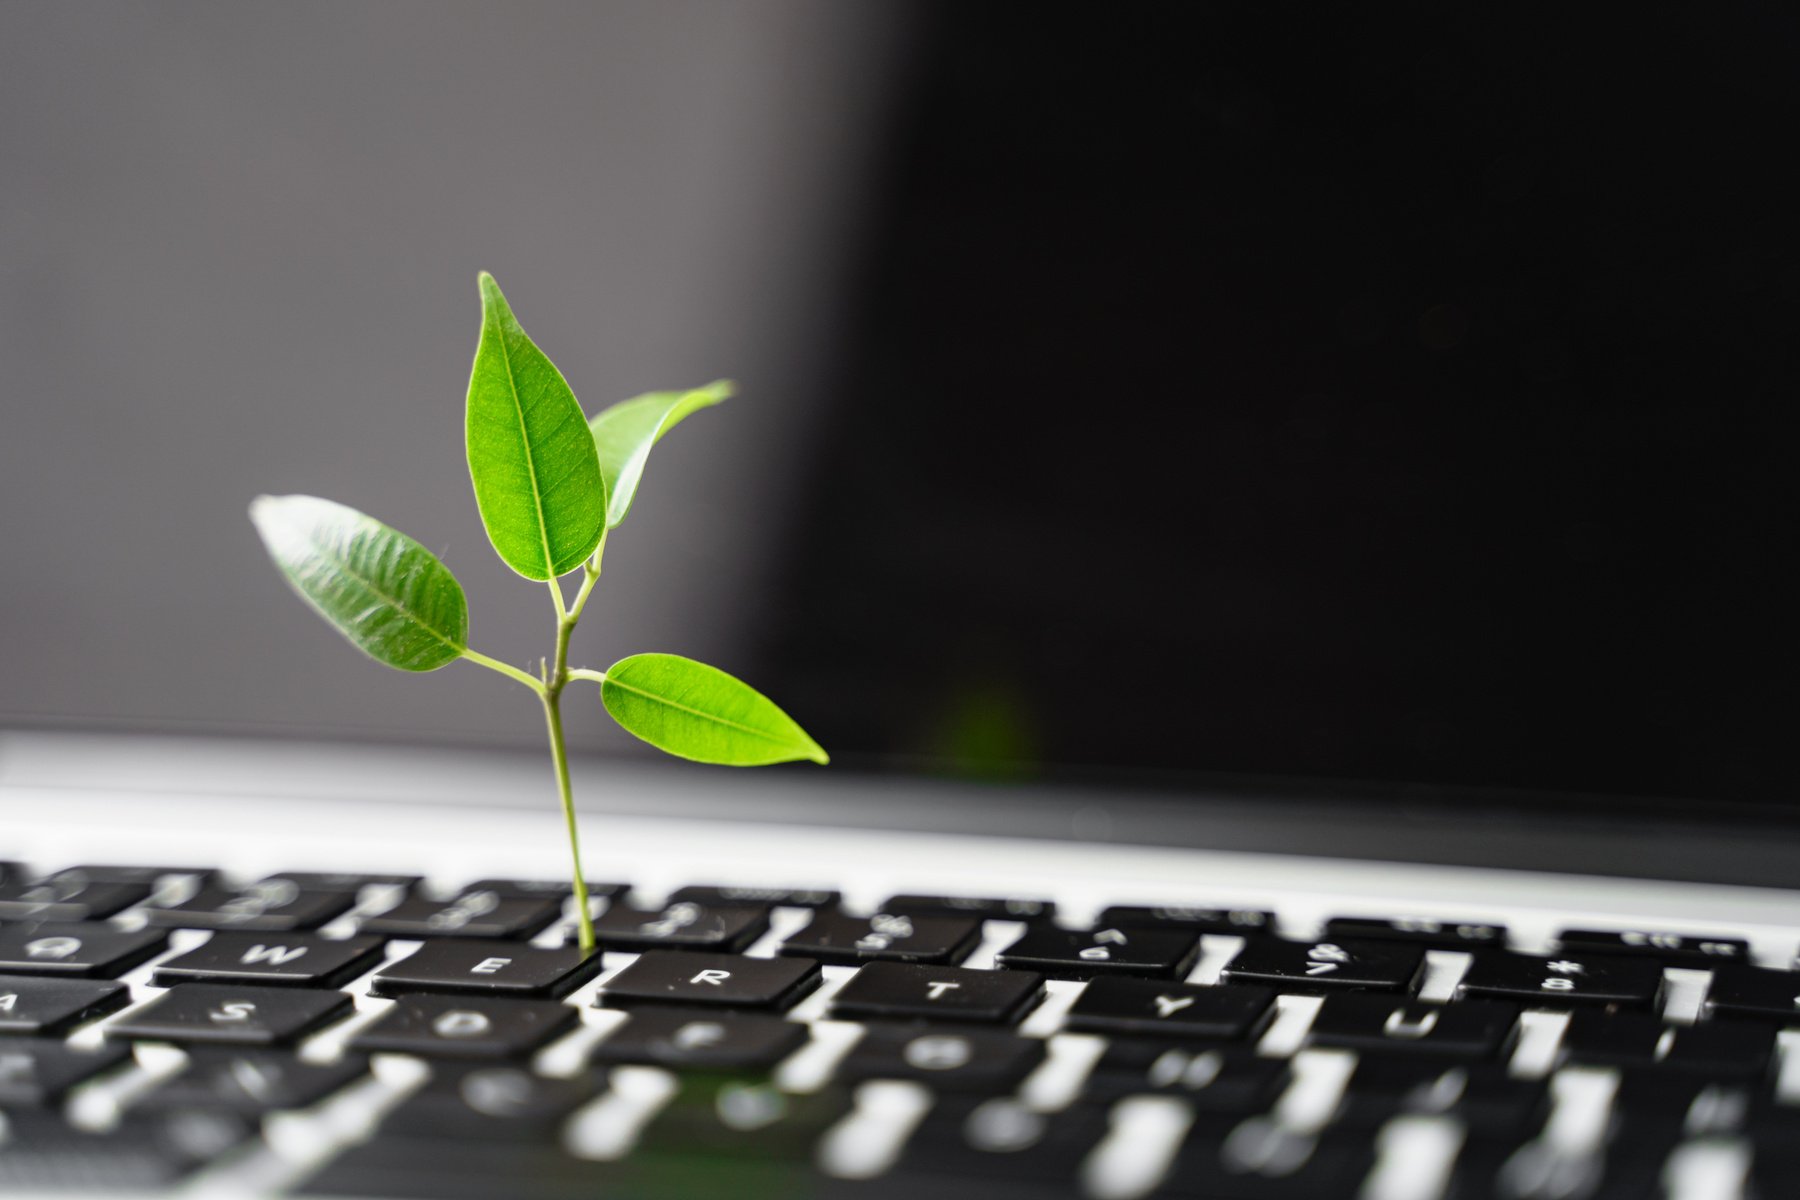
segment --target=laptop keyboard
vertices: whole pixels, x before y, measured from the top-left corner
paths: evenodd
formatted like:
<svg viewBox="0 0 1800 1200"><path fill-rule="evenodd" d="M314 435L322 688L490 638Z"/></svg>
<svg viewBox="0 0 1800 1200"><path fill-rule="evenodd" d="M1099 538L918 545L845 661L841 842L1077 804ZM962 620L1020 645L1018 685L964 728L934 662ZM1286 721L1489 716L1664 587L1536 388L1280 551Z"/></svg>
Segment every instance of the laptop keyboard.
<svg viewBox="0 0 1800 1200"><path fill-rule="evenodd" d="M1752 965L1746 938L1582 927L1529 954L1500 925L1349 912L1300 931L1266 908L1113 905L1084 925L1060 919L1053 897L897 894L873 911L849 908L835 889L692 884L647 897L618 882L589 884L602 953L584 959L573 946L571 888L555 881L485 879L446 887L411 875L287 873L238 880L212 868L87 865L39 870L0 862L0 1193L183 1189L349 1197L740 1197L1132 1200L1137 1197L1573 1200L1800 1196L1800 1060L1779 1032L1800 1019L1800 973Z"/></svg>

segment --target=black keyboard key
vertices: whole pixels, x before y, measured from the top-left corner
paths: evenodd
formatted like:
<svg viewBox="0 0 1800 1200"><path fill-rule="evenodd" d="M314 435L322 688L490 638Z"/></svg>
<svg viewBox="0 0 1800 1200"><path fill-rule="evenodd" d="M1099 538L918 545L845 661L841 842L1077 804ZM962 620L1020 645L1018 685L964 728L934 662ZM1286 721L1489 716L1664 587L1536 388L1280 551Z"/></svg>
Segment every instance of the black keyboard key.
<svg viewBox="0 0 1800 1200"><path fill-rule="evenodd" d="M400 997L386 1014L355 1037L351 1049L360 1052L387 1052L459 1059L507 1059L527 1056L574 1027L578 1020L574 1007L549 1000L501 999L429 994L413 994Z"/></svg>
<svg viewBox="0 0 1800 1200"><path fill-rule="evenodd" d="M1044 994L1042 977L1032 972L975 970L955 967L877 962L864 966L833 998L832 1015L847 1018L914 1018L949 1021L1010 1023L1021 1018Z"/></svg>
<svg viewBox="0 0 1800 1200"><path fill-rule="evenodd" d="M142 1008L112 1023L107 1030L108 1036L177 1042L204 1042L261 1046L290 1043L351 1012L352 1000L346 993L321 990L187 983L170 989Z"/></svg>
<svg viewBox="0 0 1800 1200"><path fill-rule="evenodd" d="M25 874L23 866L17 862L7 861L0 861L0 885L11 883L23 878Z"/></svg>
<svg viewBox="0 0 1800 1200"><path fill-rule="evenodd" d="M151 892L149 885L128 883L107 883L75 876L40 881L0 884L0 920L75 922L107 918L147 898Z"/></svg>
<svg viewBox="0 0 1800 1200"><path fill-rule="evenodd" d="M327 1063L304 1062L290 1053L264 1050L233 1050L196 1046L189 1049L189 1064L177 1075L138 1098L137 1107L158 1110L213 1110L255 1116L275 1111L305 1108L320 1102L352 1084L368 1078L368 1060L355 1056Z"/></svg>
<svg viewBox="0 0 1800 1200"><path fill-rule="evenodd" d="M937 895L901 894L891 897L880 906L881 912L931 916L962 916L983 919L1016 920L1048 920L1056 915L1055 901L1036 899L944 896Z"/></svg>
<svg viewBox="0 0 1800 1200"><path fill-rule="evenodd" d="M808 1026L768 1014L729 1012L697 1012L692 1009L633 1008L630 1018L596 1047L593 1057L597 1062L651 1065L674 1069L734 1072L754 1072L769 1069L804 1046L809 1038Z"/></svg>
<svg viewBox="0 0 1800 1200"><path fill-rule="evenodd" d="M1067 1015L1065 1025L1071 1031L1116 1034L1134 1034L1173 1038L1245 1039L1259 1034L1273 1016L1274 991L1254 986L1204 986L1162 983L1130 978L1098 978L1084 988Z"/></svg>
<svg viewBox="0 0 1800 1200"><path fill-rule="evenodd" d="M1169 1095L1181 1097L1197 1109L1208 1112L1250 1113L1266 1111L1293 1080L1291 1065L1286 1059L1259 1057L1243 1046L1181 1046L1151 1041L1121 1040L1112 1042L1096 1062L1083 1089L1084 1100L1107 1102L1133 1095Z"/></svg>
<svg viewBox="0 0 1800 1200"><path fill-rule="evenodd" d="M1199 957L1199 933L1171 930L1127 930L1111 927L1090 931L1073 931L1042 924L1033 926L996 957L1002 968L1031 970L1055 979L1080 980L1119 975L1174 980L1184 978Z"/></svg>
<svg viewBox="0 0 1800 1200"><path fill-rule="evenodd" d="M1226 982L1260 984L1291 992L1325 993L1336 990L1371 990L1402 991L1412 989L1423 971L1423 947L1394 943L1336 942L1314 943L1256 938L1248 942L1220 974Z"/></svg>
<svg viewBox="0 0 1800 1200"><path fill-rule="evenodd" d="M609 1005L623 1006L641 1003L787 1009L820 985L823 973L817 963L810 960L752 958L746 956L667 951L647 951L604 985L602 1000Z"/></svg>
<svg viewBox="0 0 1800 1200"><path fill-rule="evenodd" d="M451 900L439 900L417 895L409 896L385 912L366 918L361 925L363 932L406 938L462 937L488 939L528 939L554 923L562 913L561 899L506 899L491 891L468 891Z"/></svg>
<svg viewBox="0 0 1800 1200"><path fill-rule="evenodd" d="M599 1077L545 1078L516 1066L494 1066L435 1076L388 1114L381 1124L381 1136L482 1141L558 1143L563 1125L571 1114L597 1097L604 1082Z"/></svg>
<svg viewBox="0 0 1800 1200"><path fill-rule="evenodd" d="M1636 1011L1612 1012L1591 1009L1576 1011L1571 1016L1560 1043L1561 1055L1569 1062L1582 1065L1649 1065L1673 1044L1678 1030L1665 1024L1654 1014Z"/></svg>
<svg viewBox="0 0 1800 1200"><path fill-rule="evenodd" d="M810 908L835 908L841 901L841 893L835 889L770 887L747 885L691 885L680 888L669 896L670 902L693 902L708 906L727 905L763 905Z"/></svg>
<svg viewBox="0 0 1800 1200"><path fill-rule="evenodd" d="M1674 965L1709 967L1715 964L1748 961L1750 946L1745 939L1735 937L1630 931L1565 930L1559 935L1558 943L1562 950L1582 953L1649 957Z"/></svg>
<svg viewBox="0 0 1800 1200"><path fill-rule="evenodd" d="M822 962L850 964L874 960L950 964L961 963L979 943L982 921L965 917L937 917L884 913L865 918L834 912L816 912L807 927L786 940L780 950L783 955L803 956Z"/></svg>
<svg viewBox="0 0 1800 1200"><path fill-rule="evenodd" d="M92 1019L118 1010L130 1002L129 988L114 982L20 976L0 976L0 1034L26 1034L60 1037L74 1027Z"/></svg>
<svg viewBox="0 0 1800 1200"><path fill-rule="evenodd" d="M612 905L594 921L599 946L609 950L690 949L740 952L769 930L768 907L734 906L709 906L680 901L661 910L645 910L618 904Z"/></svg>
<svg viewBox="0 0 1800 1200"><path fill-rule="evenodd" d="M230 1113L181 1112L131 1112L115 1127L100 1133L69 1125L58 1115L42 1112L14 1112L7 1115L8 1140L0 1155L0 1194L107 1196L153 1191L159 1194L254 1136L252 1124Z"/></svg>
<svg viewBox="0 0 1800 1200"><path fill-rule="evenodd" d="M11 1106L40 1106L60 1103L73 1087L129 1063L132 1057L126 1048L109 1044L96 1051L75 1050L58 1041L20 1037L0 1037L0 1108ZM0 1151L1 1159L11 1150L10 1146Z"/></svg>
<svg viewBox="0 0 1800 1200"><path fill-rule="evenodd" d="M220 929L262 932L283 932L315 929L348 912L357 901L353 891L303 891L291 881L274 879L231 889L217 885L203 886L183 900L169 904L151 903L143 909L149 924L167 928Z"/></svg>
<svg viewBox="0 0 1800 1200"><path fill-rule="evenodd" d="M578 1159L562 1148L539 1141L487 1142L381 1135L349 1147L294 1189L299 1195L414 1200L590 1200L623 1193L618 1189L621 1175L619 1165ZM663 1200L654 1190L635 1193L647 1200Z"/></svg>
<svg viewBox="0 0 1800 1200"><path fill-rule="evenodd" d="M1327 995L1309 1030L1308 1045L1391 1053L1450 1055L1477 1059L1494 1058L1510 1051L1517 1037L1519 1012L1518 1005L1486 1001L1463 1001L1448 1005L1428 1004L1363 993Z"/></svg>
<svg viewBox="0 0 1800 1200"><path fill-rule="evenodd" d="M333 939L303 935L275 937L252 933L218 932L199 947L157 964L154 982L165 987L185 982L251 983L274 986L340 987L367 973L381 959L382 940L368 937Z"/></svg>
<svg viewBox="0 0 1800 1200"><path fill-rule="evenodd" d="M82 880L108 884L131 884L155 887L168 883L185 882L204 884L214 882L220 873L214 868L185 866L96 864L83 864L59 870L46 878L55 881Z"/></svg>
<svg viewBox="0 0 1800 1200"><path fill-rule="evenodd" d="M1005 1091L1014 1088L1045 1059L1044 1041L998 1031L975 1029L940 1030L885 1026L872 1026L843 1059L838 1077L845 1082L879 1079L918 1080L944 1091Z"/></svg>
<svg viewBox="0 0 1800 1200"><path fill-rule="evenodd" d="M1660 1002L1664 984L1662 966L1651 960L1587 955L1534 956L1498 951L1478 952L1458 989L1459 997L1507 999L1535 1006L1598 1005L1647 1008Z"/></svg>
<svg viewBox="0 0 1800 1200"><path fill-rule="evenodd" d="M830 1192L802 1176L777 1177L785 1186L776 1186L754 1169L777 1164L811 1167L823 1135L852 1111L854 1105L847 1089L829 1088L807 1094L790 1094L764 1081L683 1076L680 1088L644 1133L629 1166L645 1169L638 1186L625 1193L637 1200L704 1200L742 1197L746 1200L823 1200Z"/></svg>
<svg viewBox="0 0 1800 1200"><path fill-rule="evenodd" d="M1084 1195L1076 1185L1086 1159L1112 1126L1107 1114L1096 1106L1080 1106L1057 1113L1039 1113L1012 1097L994 1097L970 1103L971 1098L952 1096L932 1108L907 1140L897 1169L901 1176L913 1171L911 1194L935 1194L933 1180L980 1180L985 1188L1010 1185L1029 1186L1033 1196L1077 1197Z"/></svg>
<svg viewBox="0 0 1800 1200"><path fill-rule="evenodd" d="M123 931L101 923L27 923L0 927L0 973L62 976L85 978L111 978L130 970L165 949L168 935L156 930Z"/></svg>
<svg viewBox="0 0 1800 1200"><path fill-rule="evenodd" d="M1328 1132L1316 1136L1287 1129L1268 1118L1255 1117L1233 1124L1214 1121L1198 1121L1179 1150L1169 1172L1152 1197L1215 1200L1357 1200L1375 1163L1373 1140L1356 1134Z"/></svg>
<svg viewBox="0 0 1800 1200"><path fill-rule="evenodd" d="M1716 1023L1708 1022L1679 1028L1672 1043L1661 1058L1657 1067L1664 1072L1689 1072L1712 1078L1753 1079L1766 1075L1771 1069L1776 1042L1774 1027L1734 1022Z"/></svg>
<svg viewBox="0 0 1800 1200"><path fill-rule="evenodd" d="M573 888L570 880L483 879L469 884L461 889L462 893L491 892L503 899L518 900L554 900L560 903L573 898ZM585 885L590 900L603 898L610 899L623 895L630 887L624 883L586 881Z"/></svg>
<svg viewBox="0 0 1800 1200"><path fill-rule="evenodd" d="M1272 931L1275 924L1275 913L1259 909L1179 906L1111 906L1102 911L1095 923L1096 928L1117 927L1131 929L1178 929L1203 934L1251 936Z"/></svg>
<svg viewBox="0 0 1800 1200"><path fill-rule="evenodd" d="M1326 938L1334 940L1399 941L1417 943L1428 947L1461 950L1468 950L1486 947L1504 947L1509 932L1504 924L1457 921L1417 917L1383 918L1350 916L1330 918L1326 924Z"/></svg>
<svg viewBox="0 0 1800 1200"><path fill-rule="evenodd" d="M1413 1056L1399 1058L1364 1052L1346 1083L1342 1103L1333 1121L1345 1127L1371 1129L1396 1116L1454 1116L1478 1134L1495 1137L1521 1137L1542 1129L1551 1111L1551 1092L1545 1080L1513 1078L1504 1062L1475 1061L1461 1062Z"/></svg>
<svg viewBox="0 0 1800 1200"><path fill-rule="evenodd" d="M563 997L601 973L603 957L597 953L584 957L576 946L546 948L512 942L446 939L426 942L412 955L385 965L372 981L371 994L388 997L415 992L440 992L480 996Z"/></svg>
<svg viewBox="0 0 1800 1200"><path fill-rule="evenodd" d="M1724 1017L1752 1017L1800 1027L1800 972L1759 968L1745 965L1723 965L1715 969L1706 1001L1706 1010L1709 1014Z"/></svg>
<svg viewBox="0 0 1800 1200"><path fill-rule="evenodd" d="M268 876L263 882L287 881L304 891L346 892L356 894L367 888L397 889L410 891L422 883L422 876L410 874L385 874L318 872L298 872L288 871Z"/></svg>

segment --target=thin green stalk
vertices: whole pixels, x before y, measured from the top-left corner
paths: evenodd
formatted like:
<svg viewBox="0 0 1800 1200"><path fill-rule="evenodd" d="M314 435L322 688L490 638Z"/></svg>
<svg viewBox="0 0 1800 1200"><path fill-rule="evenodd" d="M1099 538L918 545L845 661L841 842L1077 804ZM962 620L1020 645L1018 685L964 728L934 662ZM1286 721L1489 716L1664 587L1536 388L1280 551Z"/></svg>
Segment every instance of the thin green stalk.
<svg viewBox="0 0 1800 1200"><path fill-rule="evenodd" d="M561 802L567 826L573 869L573 887L578 917L578 945L584 957L595 952L596 939L580 855L579 840L567 754L560 712L560 688L544 690L542 697Z"/></svg>
<svg viewBox="0 0 1800 1200"><path fill-rule="evenodd" d="M604 672L583 668L572 668L567 673L569 680L584 680L603 684L607 678Z"/></svg>
<svg viewBox="0 0 1800 1200"><path fill-rule="evenodd" d="M541 694L544 690L543 684L526 672L473 650L465 648L461 653L461 657L468 661L495 671L519 682Z"/></svg>

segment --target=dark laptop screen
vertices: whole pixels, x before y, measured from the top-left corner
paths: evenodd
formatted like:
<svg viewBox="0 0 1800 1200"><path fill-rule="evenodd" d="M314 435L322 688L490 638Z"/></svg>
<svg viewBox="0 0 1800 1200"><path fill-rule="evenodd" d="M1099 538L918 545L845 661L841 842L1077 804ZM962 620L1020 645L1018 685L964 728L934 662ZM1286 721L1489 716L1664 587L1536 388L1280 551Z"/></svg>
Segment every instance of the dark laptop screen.
<svg viewBox="0 0 1800 1200"><path fill-rule="evenodd" d="M919 41L895 111L827 420L768 630L765 661L826 742L885 755L898 767L1015 775L1105 769L1397 780L1787 803L1795 797L1794 518L1791 422L1800 309L1800 254L1787 152L1800 110L1795 13L1770 6L1645 10L1396 6L1308 12L1237 3L1095 8L942 4Z"/></svg>

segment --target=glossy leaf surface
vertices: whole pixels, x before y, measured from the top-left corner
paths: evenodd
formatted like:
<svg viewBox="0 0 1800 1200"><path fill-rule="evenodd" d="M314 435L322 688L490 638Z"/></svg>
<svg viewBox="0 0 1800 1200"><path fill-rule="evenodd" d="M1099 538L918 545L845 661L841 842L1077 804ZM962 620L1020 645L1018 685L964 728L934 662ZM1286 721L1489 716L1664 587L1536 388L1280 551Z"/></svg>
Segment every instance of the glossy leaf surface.
<svg viewBox="0 0 1800 1200"><path fill-rule="evenodd" d="M467 646L467 605L462 587L448 569L417 541L354 509L315 496L259 496L250 507L250 517L277 566L298 594L351 642L377 661L407 671L432 671L456 660Z"/></svg>
<svg viewBox="0 0 1800 1200"><path fill-rule="evenodd" d="M626 657L608 669L600 690L606 710L629 733L670 754L699 762L737 766L752 766L799 760L827 763L828 755L795 721L762 694L725 672L679 655L650 653Z"/></svg>
<svg viewBox="0 0 1800 1200"><path fill-rule="evenodd" d="M578 567L596 548L605 525L606 495L594 441L575 396L556 367L524 333L492 275L479 276L484 318L469 385L466 414L467 457L477 501L488 535L500 557L520 575L545 581Z"/></svg>
<svg viewBox="0 0 1800 1200"><path fill-rule="evenodd" d="M619 525L628 513L652 448L666 433L692 413L724 401L734 393L734 385L728 381L718 381L696 389L650 393L612 405L589 421L608 495L607 528Z"/></svg>

